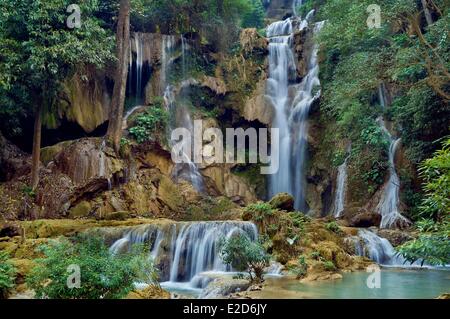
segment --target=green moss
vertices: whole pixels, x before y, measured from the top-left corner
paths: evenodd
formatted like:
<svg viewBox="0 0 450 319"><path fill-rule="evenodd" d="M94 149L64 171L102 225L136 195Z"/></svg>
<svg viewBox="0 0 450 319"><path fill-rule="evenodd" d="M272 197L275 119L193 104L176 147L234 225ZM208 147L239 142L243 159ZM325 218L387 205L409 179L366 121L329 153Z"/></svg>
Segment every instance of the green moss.
<svg viewBox="0 0 450 319"><path fill-rule="evenodd" d="M73 218L88 217L92 210L92 207L90 203L86 201L83 201L81 202L70 210L69 213L69 217L71 218Z"/></svg>

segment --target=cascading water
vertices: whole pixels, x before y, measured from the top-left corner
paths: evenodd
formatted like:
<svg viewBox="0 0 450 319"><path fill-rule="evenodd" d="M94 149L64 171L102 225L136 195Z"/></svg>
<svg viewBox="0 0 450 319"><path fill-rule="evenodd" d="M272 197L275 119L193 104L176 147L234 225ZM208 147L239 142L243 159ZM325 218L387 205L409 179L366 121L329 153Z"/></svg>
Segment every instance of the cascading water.
<svg viewBox="0 0 450 319"><path fill-rule="evenodd" d="M394 266L405 266L405 261L402 257L397 255L394 248L388 240L380 237L371 231L364 229L359 229L357 237L353 237L355 244L355 250L357 255L367 257L381 265Z"/></svg>
<svg viewBox="0 0 450 319"><path fill-rule="evenodd" d="M253 241L257 240L258 234L256 226L249 222L226 221L224 222L199 222L175 223L165 228L152 225L135 227L126 231L122 238L115 241L110 248L110 253L115 254L127 251L132 245L145 243L149 245L151 257L156 261L157 265L168 259L168 266L161 270L163 277L168 279L167 286L172 286L183 283L194 288L205 288L197 286L204 282L198 279L201 273L208 272L226 272L231 271L230 267L223 263L217 248L220 240L238 234L243 234Z"/></svg>
<svg viewBox="0 0 450 319"><path fill-rule="evenodd" d="M348 155L343 164L338 167L338 173L336 181L336 189L334 203L334 209L333 216L336 218L342 217L341 216L344 211L345 200L346 196L347 178L347 168L349 157Z"/></svg>
<svg viewBox="0 0 450 319"><path fill-rule="evenodd" d="M303 4L303 0L293 0L292 8L293 14L294 16L298 16L297 13L297 9Z"/></svg>
<svg viewBox="0 0 450 319"><path fill-rule="evenodd" d="M402 139L397 139L393 137L387 128L385 122L381 116L377 121L390 142L389 151L389 179L385 187L380 201L377 207L377 210L382 217L380 228L393 228L399 225L409 225L410 221L402 215L399 209L399 202L400 180L396 171L395 164L395 155ZM386 108L388 102L386 97L384 85L381 85L379 89L380 103L383 108Z"/></svg>
<svg viewBox="0 0 450 319"><path fill-rule="evenodd" d="M142 37L140 33L135 33L135 37L134 38L135 42L136 56L136 100L140 99L142 94L141 92L142 90L142 81L143 59L143 50Z"/></svg>
<svg viewBox="0 0 450 319"><path fill-rule="evenodd" d="M317 60L318 46L314 45L308 57L308 72L300 84L291 84L297 78L296 64L293 51L294 32L308 26L307 20L301 21L297 18L291 18L276 22L270 25L267 30L267 35L269 39L269 78L267 82L267 95L273 103L275 111L272 127L279 129L279 140L278 147L280 155L280 163L278 172L270 177L269 186L269 195L273 196L284 191L291 194L295 197L295 208L306 212L307 208L305 200L305 175L304 168L306 157L308 126L307 122L310 108L312 104L320 95L320 90L314 91L321 85L318 77L319 69ZM313 31L314 35L321 30L323 21L315 24Z"/></svg>
<svg viewBox="0 0 450 319"><path fill-rule="evenodd" d="M191 132L191 140L187 140L183 139L183 143L190 143L189 147L183 148L193 150L194 136L193 121L188 107L183 103L176 102L176 93L177 89L172 85L166 85L167 77L170 71L170 58L173 53L175 46L175 41L173 36L167 36L163 38L163 50L161 78L161 85L165 85L164 98L165 104L171 116L170 127L171 130L178 128L184 128ZM175 179L181 179L189 181L197 191L204 192L204 187L203 178L197 166L192 160L191 154L182 153L185 162L176 164L172 173ZM189 48L185 38L181 36L181 51L182 77L185 81L186 73L187 54Z"/></svg>

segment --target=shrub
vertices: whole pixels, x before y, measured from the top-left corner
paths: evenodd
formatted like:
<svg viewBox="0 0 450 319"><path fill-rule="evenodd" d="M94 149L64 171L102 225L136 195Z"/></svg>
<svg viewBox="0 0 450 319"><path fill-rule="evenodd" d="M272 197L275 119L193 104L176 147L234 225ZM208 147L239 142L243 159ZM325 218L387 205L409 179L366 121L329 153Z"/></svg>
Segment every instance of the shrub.
<svg viewBox="0 0 450 319"><path fill-rule="evenodd" d="M273 210L270 204L269 204L265 202L257 202L259 203L254 203L249 205L245 208L245 212L251 214L256 221L260 221L265 218L265 217L270 216L273 214Z"/></svg>
<svg viewBox="0 0 450 319"><path fill-rule="evenodd" d="M295 274L297 279L300 279L306 276L308 268L308 264L307 264L305 256L300 256L297 262L297 266L293 269L294 274Z"/></svg>
<svg viewBox="0 0 450 319"><path fill-rule="evenodd" d="M332 261L327 261L323 262L323 265L326 271L335 271L337 269L335 265Z"/></svg>
<svg viewBox="0 0 450 319"><path fill-rule="evenodd" d="M438 225L434 220L430 219L422 219L418 221L417 220L415 227L421 232L433 232L438 230Z"/></svg>
<svg viewBox="0 0 450 319"><path fill-rule="evenodd" d="M316 251L315 251L311 253L310 256L312 259L317 260L321 260L322 258L320 252Z"/></svg>
<svg viewBox="0 0 450 319"><path fill-rule="evenodd" d="M330 222L325 225L326 229L333 232L338 234L341 233L341 230L338 224L334 221Z"/></svg>
<svg viewBox="0 0 450 319"><path fill-rule="evenodd" d="M9 255L5 252L0 250L0 299L4 299L7 298L9 291L15 286L16 271L15 267L8 261Z"/></svg>
<svg viewBox="0 0 450 319"><path fill-rule="evenodd" d="M148 109L146 113L138 116L135 121L135 126L129 130L131 135L135 138L138 143L143 143L150 140L154 140L161 139L165 134L165 130L167 126L169 119L168 113L161 102L154 102L154 104Z"/></svg>
<svg viewBox="0 0 450 319"><path fill-rule="evenodd" d="M253 280L262 281L263 279L263 269L269 265L269 257L264 250L261 244L257 242L252 242L247 236L239 234L241 235L233 236L228 239L222 239L219 246L220 248L220 254L225 264L231 265L234 268L239 271L247 271L249 275L250 281L255 281ZM255 278L252 277L254 273Z"/></svg>
<svg viewBox="0 0 450 319"><path fill-rule="evenodd" d="M108 248L100 238L89 238L84 235L70 240L54 241L39 248L45 257L36 260L37 265L32 271L27 279L28 286L35 290L37 298L67 299L112 299L121 298L128 294L133 288L133 283L137 281L153 284L157 281L157 274L152 263L148 261L143 249L135 247L128 253L114 256L109 252ZM80 288L69 288L67 284L70 273L68 269L69 265L76 265L80 267Z"/></svg>
<svg viewBox="0 0 450 319"><path fill-rule="evenodd" d="M434 234L422 234L415 240L406 243L396 248L398 251L408 262L413 263L421 259L422 264L426 262L432 265L439 265L444 266L450 264L450 239L447 233L438 233Z"/></svg>

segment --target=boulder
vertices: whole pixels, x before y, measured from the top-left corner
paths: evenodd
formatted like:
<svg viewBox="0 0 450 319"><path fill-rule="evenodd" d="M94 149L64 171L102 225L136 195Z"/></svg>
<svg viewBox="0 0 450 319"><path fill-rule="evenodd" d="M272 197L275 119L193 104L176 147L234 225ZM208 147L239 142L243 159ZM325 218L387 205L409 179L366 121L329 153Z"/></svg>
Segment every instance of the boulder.
<svg viewBox="0 0 450 319"><path fill-rule="evenodd" d="M381 222L381 215L377 213L373 212L365 211L365 210L361 212L360 212L355 216L350 219L349 224L350 227L361 227L366 228L374 226L379 226Z"/></svg>
<svg viewBox="0 0 450 319"><path fill-rule="evenodd" d="M149 285L149 286L141 290L139 290L133 291L128 294L125 299L170 299L170 293L158 286L153 285Z"/></svg>
<svg viewBox="0 0 450 319"><path fill-rule="evenodd" d="M244 291L248 289L251 283L247 280L242 279L224 278L220 278L211 282L202 292L199 299L216 299L223 298L233 293L238 292Z"/></svg>
<svg viewBox="0 0 450 319"><path fill-rule="evenodd" d="M290 212L294 210L294 200L293 196L287 193L280 193L276 195L269 201L269 203L274 209L278 209L288 211Z"/></svg>

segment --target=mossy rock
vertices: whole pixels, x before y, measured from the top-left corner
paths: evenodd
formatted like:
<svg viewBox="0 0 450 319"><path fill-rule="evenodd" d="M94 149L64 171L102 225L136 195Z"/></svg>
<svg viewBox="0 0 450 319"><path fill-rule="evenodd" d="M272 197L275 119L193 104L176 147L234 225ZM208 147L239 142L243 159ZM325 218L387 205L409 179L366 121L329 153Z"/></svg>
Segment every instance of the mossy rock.
<svg viewBox="0 0 450 319"><path fill-rule="evenodd" d="M13 241L1 241L0 244L0 249L1 251L5 251L7 253L11 256L13 256L18 248L19 247L18 243L17 243Z"/></svg>
<svg viewBox="0 0 450 319"><path fill-rule="evenodd" d="M23 284L25 281L25 279L30 272L34 267L37 264L30 259L22 259L12 258L14 259L10 259L10 261L15 267L17 272L16 283L17 284Z"/></svg>
<svg viewBox="0 0 450 319"><path fill-rule="evenodd" d="M294 197L287 193L280 193L276 195L269 201L269 204L273 207L271 208L283 210L290 212L294 210Z"/></svg>
<svg viewBox="0 0 450 319"><path fill-rule="evenodd" d="M14 254L14 257L20 259L28 259L37 258L41 257L41 255L38 251L39 246L40 246L47 243L49 241L45 238L42 238L38 239L28 239L23 243L19 244L17 249Z"/></svg>
<svg viewBox="0 0 450 319"><path fill-rule="evenodd" d="M130 292L126 297L125 299L170 299L170 293L160 287L154 286L155 285L151 285L146 288L142 290L138 290Z"/></svg>
<svg viewBox="0 0 450 319"><path fill-rule="evenodd" d="M41 149L40 154L40 159L43 164L46 165L52 161L54 160L55 156L72 143L74 142L72 141L65 141L55 145L47 147Z"/></svg>
<svg viewBox="0 0 450 319"><path fill-rule="evenodd" d="M107 214L104 218L106 220L112 220L123 221L128 219L129 217L130 219L130 212L126 211L118 211L120 212L115 212Z"/></svg>
<svg viewBox="0 0 450 319"><path fill-rule="evenodd" d="M82 201L74 207L69 211L69 217L72 218L77 218L88 217L92 211L92 206L89 202L85 201Z"/></svg>

